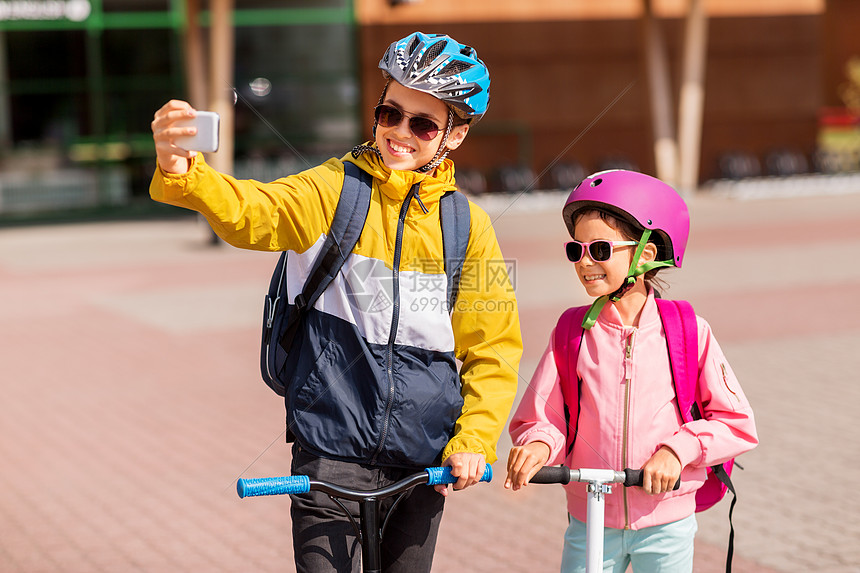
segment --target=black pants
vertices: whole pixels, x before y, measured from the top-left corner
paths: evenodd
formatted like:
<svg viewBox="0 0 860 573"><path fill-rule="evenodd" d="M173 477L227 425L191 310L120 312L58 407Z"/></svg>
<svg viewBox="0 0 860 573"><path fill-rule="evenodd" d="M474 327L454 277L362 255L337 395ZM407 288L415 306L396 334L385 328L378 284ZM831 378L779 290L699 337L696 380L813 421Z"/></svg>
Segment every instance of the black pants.
<svg viewBox="0 0 860 573"><path fill-rule="evenodd" d="M297 573L360 573L360 542L351 523L339 507L325 494L318 492L292 496L291 512L294 554ZM418 573L430 571L445 500L433 487L421 484L415 487L398 503L385 528L381 550L382 570L386 573ZM293 450L292 475L303 475L356 489L367 490L388 485L416 472L410 470L366 466L322 458L309 454L294 443ZM355 520L359 523L359 506L358 502L342 501ZM381 521L385 519L396 497L381 500Z"/></svg>

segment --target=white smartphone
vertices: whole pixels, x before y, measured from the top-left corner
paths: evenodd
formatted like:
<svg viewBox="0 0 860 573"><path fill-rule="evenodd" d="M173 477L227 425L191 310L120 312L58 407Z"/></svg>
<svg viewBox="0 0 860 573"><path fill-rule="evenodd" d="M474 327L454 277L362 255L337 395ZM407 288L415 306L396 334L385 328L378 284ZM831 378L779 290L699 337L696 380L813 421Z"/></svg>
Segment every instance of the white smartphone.
<svg viewBox="0 0 860 573"><path fill-rule="evenodd" d="M194 135L176 137L175 141L176 145L188 151L211 152L216 152L219 147L219 133L220 117L216 112L206 111L198 111L196 116L190 119L177 121L175 125L179 127L196 127L198 132Z"/></svg>

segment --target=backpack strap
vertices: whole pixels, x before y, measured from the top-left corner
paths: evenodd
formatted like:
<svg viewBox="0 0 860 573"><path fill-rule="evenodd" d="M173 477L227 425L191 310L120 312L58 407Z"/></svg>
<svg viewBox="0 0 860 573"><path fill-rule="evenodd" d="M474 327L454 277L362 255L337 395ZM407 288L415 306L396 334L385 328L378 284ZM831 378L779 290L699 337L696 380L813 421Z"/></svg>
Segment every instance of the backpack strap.
<svg viewBox="0 0 860 573"><path fill-rule="evenodd" d="M343 186L329 231L301 292L295 298L296 312L290 313L289 322L279 343L285 350L289 351L300 317L312 306L338 273L356 245L362 231L368 213L372 189L372 176L351 162L344 162L344 179Z"/></svg>
<svg viewBox="0 0 860 573"><path fill-rule="evenodd" d="M686 301L677 301L655 298L666 336L673 381L681 417L685 423L702 417L693 415L700 412L696 402L696 391L699 377L698 364L698 328L695 314L691 305Z"/></svg>
<svg viewBox="0 0 860 573"><path fill-rule="evenodd" d="M459 288L460 280L469 240L471 219L469 201L463 194L457 191L449 191L440 198L440 217L442 232L444 268L447 276L447 288L448 308L449 312L453 311Z"/></svg>
<svg viewBox="0 0 860 573"><path fill-rule="evenodd" d="M658 308L666 336L678 406L684 423L704 418L696 396L700 373L698 367L698 328L695 313L689 302L656 299ZM734 531L732 518L737 496L728 472L723 464L709 467L713 474L734 494L729 511L730 532L727 553L726 572L730 573L733 554Z"/></svg>
<svg viewBox="0 0 860 573"><path fill-rule="evenodd" d="M734 535L734 531L732 519L733 513L737 499L737 495L729 474L723 465L716 465L711 467L714 474L727 488L733 495L728 514L730 526L729 538L727 552L726 573L731 573L731 566L733 558Z"/></svg>
<svg viewBox="0 0 860 573"><path fill-rule="evenodd" d="M568 308L560 317L556 326L552 342L554 357L561 384L562 393L564 400L567 435L567 454L569 455L573 448L578 426L580 386L581 382L576 371L579 354L584 332L582 323L589 308L588 306Z"/></svg>

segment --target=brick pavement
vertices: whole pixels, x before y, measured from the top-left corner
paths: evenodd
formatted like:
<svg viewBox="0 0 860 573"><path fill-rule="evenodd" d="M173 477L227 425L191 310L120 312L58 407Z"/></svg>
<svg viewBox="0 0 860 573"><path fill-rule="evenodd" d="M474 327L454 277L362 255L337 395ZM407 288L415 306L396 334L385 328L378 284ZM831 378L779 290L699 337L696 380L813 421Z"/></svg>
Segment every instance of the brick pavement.
<svg viewBox="0 0 860 573"><path fill-rule="evenodd" d="M0 229L0 461L0 572L234 571L292 571L287 499L238 499L233 490L236 477L281 474L288 469L281 404L260 381L256 370L261 299L275 255L204 246L207 233L198 221L186 220ZM736 477L741 499L736 510L736 572L860 572L860 502L845 477L856 474L858 441L853 422L860 391L854 382L858 368L860 269L851 262L859 244L860 194L831 198L753 201L697 197L691 201L694 225L686 268L672 276L670 296L690 298L713 326L756 411L762 445L741 459L746 469ZM561 488L534 486L517 495L504 492L498 480L449 497L434 571L557 571L565 516ZM565 238L555 204L560 197L526 197L502 215L499 201L482 201L493 215L505 255L515 260L526 350L522 387L533 370L555 317L564 307L585 301L572 273L556 254ZM726 533L726 501L699 517L696 571L722 571ZM503 459L510 445L505 437L499 447ZM797 469L815 474L791 477Z"/></svg>

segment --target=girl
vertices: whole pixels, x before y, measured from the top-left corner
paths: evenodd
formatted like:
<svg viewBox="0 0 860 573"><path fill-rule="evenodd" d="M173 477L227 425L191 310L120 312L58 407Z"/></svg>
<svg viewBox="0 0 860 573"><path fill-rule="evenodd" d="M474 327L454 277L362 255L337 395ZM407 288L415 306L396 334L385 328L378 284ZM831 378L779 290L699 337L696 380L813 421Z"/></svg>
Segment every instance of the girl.
<svg viewBox="0 0 860 573"><path fill-rule="evenodd" d="M470 128L488 110L490 74L475 50L447 36L414 33L390 45L378 65L387 81L373 116L373 140L359 145L341 158L270 183L236 179L207 166L202 156L177 146L177 138L194 133L177 122L197 113L186 102L170 101L156 113L152 126L158 162L149 193L155 200L200 211L224 241L241 248L287 252L288 284L303 285L328 233L345 177L345 161L372 176L372 198L360 239L340 273L305 316L290 355L301 356L286 395L287 424L294 437L292 472L358 489L387 485L432 464L450 466L459 490L478 482L486 464L496 460L495 448L516 394L517 366L522 348L515 298L508 281L462 283L453 310L423 300L446 300L440 210L441 196L456 192L453 163L445 156L462 144ZM326 494L314 492L292 497L293 542L297 572L358 571L359 543L349 520ZM430 571L447 488L415 488L397 503L382 544L381 557L385 573ZM508 276L488 214L470 205L470 234L463 269L464 276ZM348 504L355 521L359 518L358 504ZM485 312L491 299L499 312Z"/></svg>
<svg viewBox="0 0 860 573"><path fill-rule="evenodd" d="M604 570L621 573L631 564L634 572L692 572L696 490L704 483L707 467L724 462L754 447L757 443L752 411L707 322L697 316L700 375L696 394L704 409L702 419L683 424L676 400L665 335L655 300L654 279L661 268L682 265L689 228L689 216L685 203L672 188L658 180L640 173L618 170L592 174L574 189L563 208L563 219L574 240L566 245L567 254L588 294L595 298L583 322L584 333L575 370L580 383L578 424L568 429L560 376L550 342L509 427L514 445L509 455L505 487L517 491L543 466L563 463L572 468L622 469L626 467L643 469L643 488L622 488L606 498ZM584 572L586 503L585 483L565 485L570 519L563 543L562 572ZM671 491L680 475L681 488Z"/></svg>

